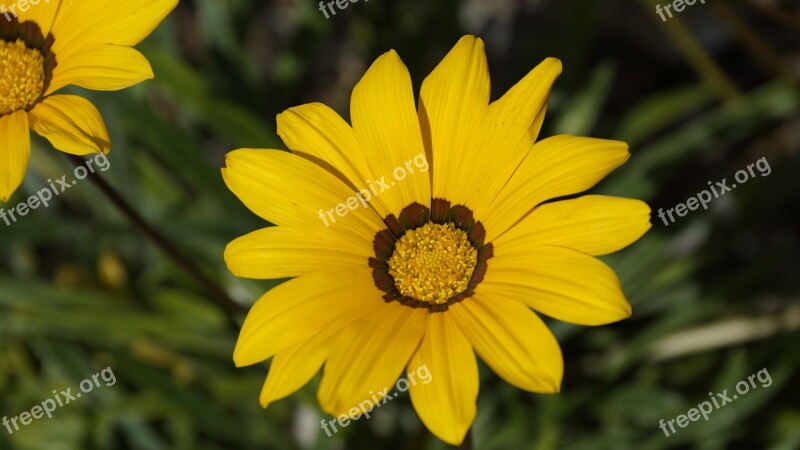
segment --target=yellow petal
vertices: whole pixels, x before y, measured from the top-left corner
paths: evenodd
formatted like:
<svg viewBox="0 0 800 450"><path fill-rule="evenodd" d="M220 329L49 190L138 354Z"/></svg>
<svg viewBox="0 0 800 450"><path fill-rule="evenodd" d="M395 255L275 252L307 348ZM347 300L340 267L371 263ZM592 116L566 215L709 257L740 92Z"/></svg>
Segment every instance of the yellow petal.
<svg viewBox="0 0 800 450"><path fill-rule="evenodd" d="M93 0L87 1L63 0L51 31L56 38L52 49L57 56L59 63L65 62L73 56L101 44L112 44L130 46L136 45L153 31L177 4L179 0Z"/></svg>
<svg viewBox="0 0 800 450"><path fill-rule="evenodd" d="M381 292L374 286L371 269L367 267L363 269L330 270L311 274L290 280L274 288L258 300L246 317L234 353L234 361L238 367L251 365L267 359L276 353L306 340L330 327L345 324L357 318L366 311L382 306Z"/></svg>
<svg viewBox="0 0 800 450"><path fill-rule="evenodd" d="M38 0L35 5L32 1L24 2L9 2L5 3L6 9L10 9L11 5L17 3L17 8L14 9L18 17L18 23L30 21L36 22L42 32L42 36L46 37L50 31L62 0ZM6 16L0 16L0 19L6 20ZM26 10L21 9L27 5Z"/></svg>
<svg viewBox="0 0 800 450"><path fill-rule="evenodd" d="M270 365L269 372L260 395L260 403L263 408L267 408L273 402L289 396L307 384L321 368L331 349L331 342L340 328L333 326L326 330L313 336L308 340L297 344L279 352L275 356Z"/></svg>
<svg viewBox="0 0 800 450"><path fill-rule="evenodd" d="M568 248L551 246L534 247L517 241L495 246L494 256L489 263L489 268L482 283L476 289L477 293L495 293L523 303L544 314L562 321L584 325L599 325L611 323L630 317L631 308L622 291L620 283L613 270L596 258Z"/></svg>
<svg viewBox="0 0 800 450"><path fill-rule="evenodd" d="M292 152L325 167L333 173L340 174L340 178L353 189L362 191L362 195L378 212L381 218L390 213L381 196L375 196L369 189L369 181L380 177L371 172L365 155L351 127L334 111L324 104L312 103L291 108L278 115L277 120L278 134Z"/></svg>
<svg viewBox="0 0 800 450"><path fill-rule="evenodd" d="M7 201L19 186L24 178L30 154L30 136L27 116L24 111L17 111L8 115L0 116L0 197L1 201Z"/></svg>
<svg viewBox="0 0 800 450"><path fill-rule="evenodd" d="M560 60L548 57L513 87L500 99L492 103L480 122L464 132L469 133L467 141L469 145L463 150L470 156L459 174L463 179L464 189L449 196L457 198L455 203L462 203L473 210L477 218L482 221L487 215L487 207L494 199L531 150L536 138L532 131L538 131L550 91L562 68Z"/></svg>
<svg viewBox="0 0 800 450"><path fill-rule="evenodd" d="M485 295L478 294L452 306L447 313L453 315L464 334L471 343L482 360L495 372L507 382L523 390L542 393L554 393L559 391L563 374L563 360L560 348L552 333L535 313L521 303L492 294Z"/></svg>
<svg viewBox="0 0 800 450"><path fill-rule="evenodd" d="M230 271L238 277L258 279L273 279L298 276L323 269L348 267L361 268L366 266L370 257L375 256L371 248L355 246L339 239L327 239L323 235L305 232L284 227L270 227L250 233L235 240L226 247L224 258Z"/></svg>
<svg viewBox="0 0 800 450"><path fill-rule="evenodd" d="M592 255L598 256L615 252L635 242L650 228L650 208L642 201L615 197L588 195L574 199L555 202L541 205L506 233L494 241L497 246L523 247L530 251L534 251L535 247L543 245L564 246Z"/></svg>
<svg viewBox="0 0 800 450"><path fill-rule="evenodd" d="M377 407L375 402L393 390L393 386L419 344L425 331L429 314L427 308L410 308L391 301L370 309L367 314L349 324L336 342L323 371L323 377L318 393L318 400L323 410L334 416L344 414L351 415L352 408L367 410L370 406Z"/></svg>
<svg viewBox="0 0 800 450"><path fill-rule="evenodd" d="M130 47L108 44L104 44L89 48L58 64L53 72L53 78L47 91L47 95L67 85L74 85L94 90L112 91L126 88L154 77L152 70L148 61L141 53Z"/></svg>
<svg viewBox="0 0 800 450"><path fill-rule="evenodd" d="M430 184L428 164L414 164L414 158L424 159L425 151L415 105L410 76L407 69L395 51L390 51L377 59L354 89L351 101L351 113L353 128L360 147L364 150L371 174L375 177L373 185L383 181L387 187L380 194L381 199L396 217L405 206L415 202L430 207Z"/></svg>
<svg viewBox="0 0 800 450"><path fill-rule="evenodd" d="M462 333L452 316L446 313L435 313L430 315L427 331L418 349L408 365L409 373L424 368L430 375L427 383L420 382L410 383L410 395L412 403L420 418L429 430L440 439L452 445L460 445L475 419L477 409L476 405L479 387L478 367L473 349L466 337Z"/></svg>
<svg viewBox="0 0 800 450"><path fill-rule="evenodd" d="M47 98L28 113L31 128L37 133L49 140L55 148L66 153L78 155L83 155L101 152L107 154L111 148L110 138L101 114L92 103L82 97L71 95L54 95Z"/></svg>
<svg viewBox="0 0 800 450"><path fill-rule="evenodd" d="M421 121L429 124L431 149L436 174L433 178L433 198L448 198L451 193L459 191L472 182L461 173L461 167L468 165L468 161L473 155L463 150L469 145L469 130L474 127L477 119L483 117L488 107L490 92L490 81L483 41L473 36L464 36L424 81L421 88L419 112Z"/></svg>
<svg viewBox="0 0 800 450"><path fill-rule="evenodd" d="M487 241L491 241L521 219L536 206L544 201L585 191L593 186L626 161L629 157L628 146L624 142L562 135L546 139L536 144L500 193L496 196L484 215L480 216L486 228Z"/></svg>
<svg viewBox="0 0 800 450"><path fill-rule="evenodd" d="M538 137L542 127L543 127L545 116L546 118L547 105L544 105L534 120L530 128L530 132L532 137L534 141Z"/></svg>
<svg viewBox="0 0 800 450"><path fill-rule="evenodd" d="M251 211L274 224L316 233L328 240L341 239L361 248L371 248L375 233L386 227L371 208L365 208L354 196L354 192L339 179L321 167L299 156L284 151L270 150L240 149L226 155L226 168L222 168L222 175L228 187ZM354 198L350 208L344 204Z"/></svg>
<svg viewBox="0 0 800 450"><path fill-rule="evenodd" d="M544 60L515 85L502 97L490 105L489 117L491 125L498 131L505 129L511 133L507 136L500 136L509 147L506 151L510 153L526 153L530 150L530 146L535 142L542 124L550 93L555 82L562 71L562 64L560 60L551 57Z"/></svg>

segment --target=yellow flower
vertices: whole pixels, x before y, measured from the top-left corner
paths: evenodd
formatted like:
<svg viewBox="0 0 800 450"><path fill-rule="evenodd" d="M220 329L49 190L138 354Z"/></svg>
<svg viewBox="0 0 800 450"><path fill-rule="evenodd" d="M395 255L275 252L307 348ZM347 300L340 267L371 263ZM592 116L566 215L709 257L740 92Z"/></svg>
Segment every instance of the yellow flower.
<svg viewBox="0 0 800 450"><path fill-rule="evenodd" d="M0 8L0 199L6 202L22 182L29 158L30 146L29 128L49 140L55 148L67 153L79 155L110 151L111 145L107 130L99 111L88 101L76 95L51 95L68 84L95 90L119 90L154 77L150 65L143 55L131 47L146 37L177 4L177 0L40 0L27 2L23 12L22 2Z"/></svg>
<svg viewBox="0 0 800 450"><path fill-rule="evenodd" d="M490 83L482 40L466 35L423 83L417 110L408 71L394 50L386 53L373 64L355 88L351 100L352 127L325 105L311 104L292 108L278 116L278 132L291 151L243 149L229 153L222 174L229 188L251 211L277 226L259 230L231 242L224 255L229 268L237 276L260 279L296 277L271 290L257 302L246 318L233 357L239 367L274 358L260 399L263 407L298 390L325 365L317 400L332 415L351 415L375 393L384 393L404 371L427 367L432 382L411 384L410 398L423 423L439 438L454 445L461 442L475 418L479 379L475 353L506 382L533 393L559 392L563 369L560 346L534 310L562 321L585 325L608 324L631 316L631 308L612 269L594 257L614 252L638 240L650 227L650 209L642 201L601 196L547 202L589 189L630 157L624 142L561 135L535 143L544 117L549 92L562 67L559 60L546 59L500 99L489 103ZM368 209L360 201L371 197Z"/></svg>

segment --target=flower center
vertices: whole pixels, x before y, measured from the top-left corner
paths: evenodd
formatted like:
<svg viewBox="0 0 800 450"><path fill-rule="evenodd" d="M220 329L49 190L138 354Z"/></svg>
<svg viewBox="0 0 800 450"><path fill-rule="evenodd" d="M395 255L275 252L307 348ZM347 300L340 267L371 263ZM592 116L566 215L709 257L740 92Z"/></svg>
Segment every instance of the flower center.
<svg viewBox="0 0 800 450"><path fill-rule="evenodd" d="M430 207L415 202L405 207L398 216L389 213L383 220L387 227L377 232L373 240L374 257L368 258L376 288L385 293L381 298L386 302L397 302L411 308L426 308L432 313L446 312L450 306L475 295L475 289L483 280L488 268L488 260L494 256L493 243L485 243L486 232L483 224L475 219L472 211L464 205L452 205L450 201L440 198L432 198Z"/></svg>
<svg viewBox="0 0 800 450"><path fill-rule="evenodd" d="M467 289L478 259L478 251L474 248L465 232L450 223L443 224L427 223L421 227L410 230L397 241L394 251L388 262L390 275L394 278L396 287L402 295L434 305L446 303L451 298Z"/></svg>
<svg viewBox="0 0 800 450"><path fill-rule="evenodd" d="M41 96L44 88L45 78L45 59L40 51L28 48L22 39L18 39L14 42L0 40L0 116L19 110L28 108L37 102Z"/></svg>

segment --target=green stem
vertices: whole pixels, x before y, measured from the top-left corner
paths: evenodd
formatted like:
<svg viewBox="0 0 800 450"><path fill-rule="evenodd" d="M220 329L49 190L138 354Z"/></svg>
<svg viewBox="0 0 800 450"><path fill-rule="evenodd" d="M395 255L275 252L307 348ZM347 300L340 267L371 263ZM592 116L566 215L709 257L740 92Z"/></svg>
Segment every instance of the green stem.
<svg viewBox="0 0 800 450"><path fill-rule="evenodd" d="M223 307L230 313L233 321L233 317L247 311L244 307L232 300L222 288L205 274L188 258L182 253L165 237L144 220L121 196L118 192L101 177L98 173L94 172L88 176L100 192L104 194L123 216L127 219L145 236L179 267L202 287ZM74 155L67 156L75 166L84 166L85 162L82 158Z"/></svg>
<svg viewBox="0 0 800 450"><path fill-rule="evenodd" d="M665 21L660 20L657 16L653 19L661 25L672 40L679 51L693 69L715 92L722 101L730 101L736 99L741 95L735 85L718 66L713 59L703 48L677 14ZM648 9L658 1L649 0L641 0Z"/></svg>

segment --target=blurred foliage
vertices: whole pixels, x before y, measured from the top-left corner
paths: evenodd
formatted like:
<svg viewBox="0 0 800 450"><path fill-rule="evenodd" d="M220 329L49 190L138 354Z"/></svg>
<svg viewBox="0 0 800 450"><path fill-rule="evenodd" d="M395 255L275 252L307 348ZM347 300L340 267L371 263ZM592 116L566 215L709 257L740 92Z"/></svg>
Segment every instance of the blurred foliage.
<svg viewBox="0 0 800 450"><path fill-rule="evenodd" d="M565 352L565 380L560 395L544 396L517 391L482 366L478 417L471 435L476 449L800 449L800 293L798 289L800 138L800 7L796 1L746 0L694 6L662 25L651 1L529 0L375 0L353 4L327 21L312 0L186 0L141 48L151 61L157 79L121 93L82 92L102 110L115 144L106 178L150 221L245 306L277 283L234 279L227 271L221 256L226 242L264 225L227 191L219 174L225 152L238 147L283 147L275 132L275 114L296 104L324 101L347 117L349 92L376 55L395 47L409 67L416 87L462 34L478 34L486 40L495 99L547 55L564 61L564 73L553 93L543 134L567 133L625 140L632 146L632 159L593 191L646 199L655 210L667 209L764 156L773 170L667 227L654 214L652 231L636 245L604 259L616 269L635 310L631 320L594 329L550 322ZM106 367L112 367L118 381L11 435L0 428L1 449L326 449L351 448L446 449L424 429L405 396L329 439L318 427L322 415L314 399L318 379L292 397L261 411L257 401L266 366L234 369L231 355L238 331L228 324L223 310L113 209L87 180L10 227L0 226L0 416L15 416ZM765 367L774 381L667 438L658 427L659 419L670 419ZM38 138L25 184L9 204L13 205L72 169L68 160Z"/></svg>

